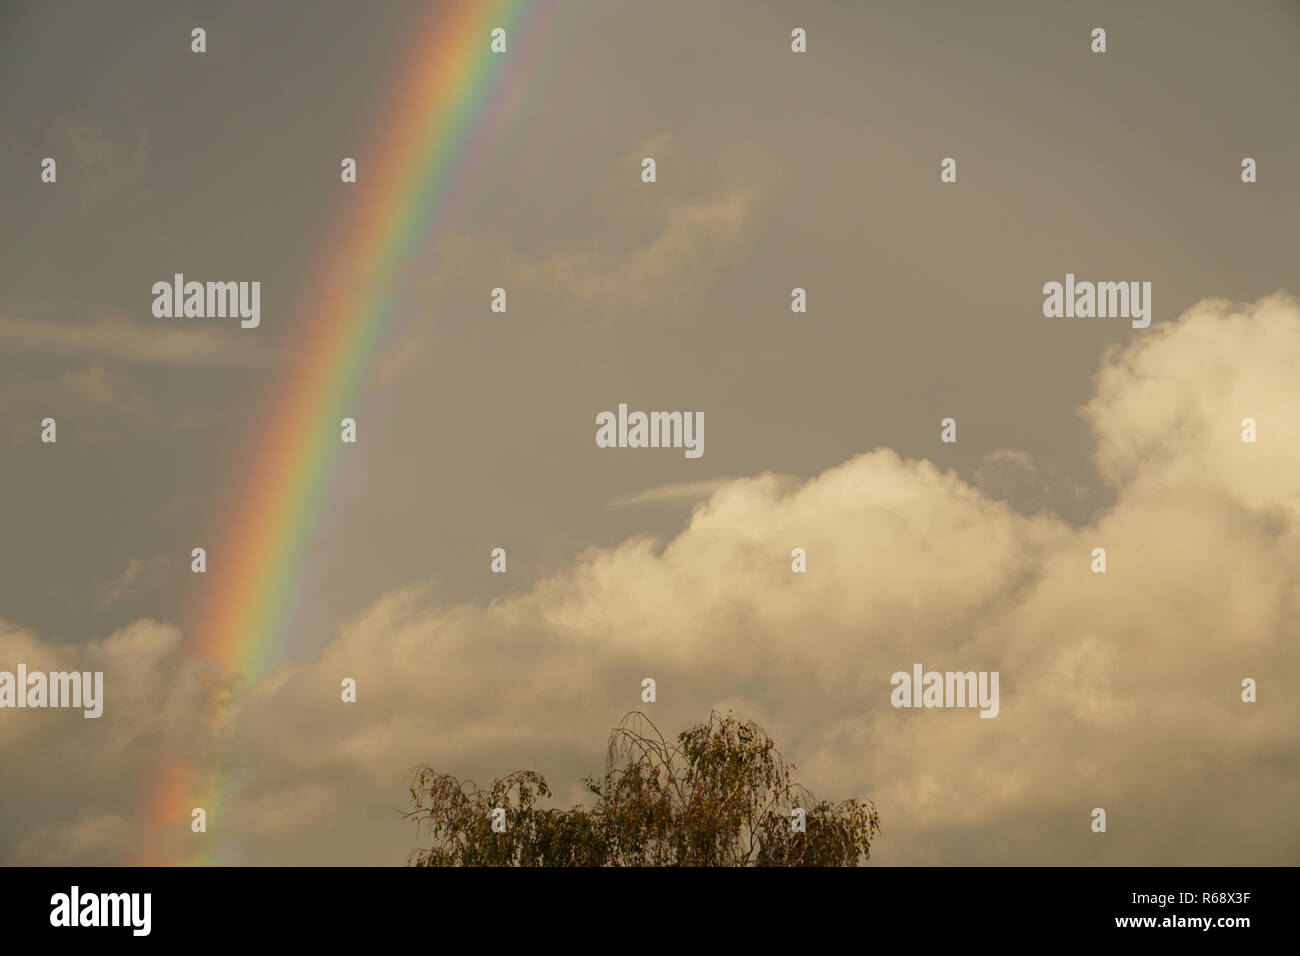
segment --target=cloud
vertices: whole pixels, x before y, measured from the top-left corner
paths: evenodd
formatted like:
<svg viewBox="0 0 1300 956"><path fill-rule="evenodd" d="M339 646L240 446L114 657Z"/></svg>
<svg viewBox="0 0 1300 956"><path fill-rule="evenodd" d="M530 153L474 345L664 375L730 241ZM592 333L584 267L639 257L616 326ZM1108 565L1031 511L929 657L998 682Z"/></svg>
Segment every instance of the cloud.
<svg viewBox="0 0 1300 956"><path fill-rule="evenodd" d="M123 751L146 737L171 738L185 732L191 710L196 718L206 697L199 692L209 665L183 657L181 632L174 626L142 618L105 638L79 643L65 643L41 639L26 628L0 620L0 668L12 671L19 662L25 663L29 672L62 670L103 671L105 675L104 716L96 720L85 720L77 710L75 729L111 728L107 737L93 735L98 743L110 742L112 751ZM21 740L46 740L63 737L50 731L73 711L8 710L0 724L0 756L7 746ZM70 746L82 735L68 734ZM57 729L68 730L66 723Z"/></svg>
<svg viewBox="0 0 1300 956"><path fill-rule="evenodd" d="M96 429L87 427L91 422L110 420L117 422L127 420L149 427L158 427L160 415L141 387L132 377L114 373L96 361L84 367L63 369L53 375L35 374L30 370L22 370L0 380L0 405L8 410L4 425L6 435L14 441L28 442L40 434L39 423L46 416L54 417L61 427L60 436L66 436L68 412L74 412L74 427L83 427L93 437Z"/></svg>
<svg viewBox="0 0 1300 956"><path fill-rule="evenodd" d="M426 252L427 262L407 301L437 303L435 315L450 322L469 313L459 296L472 294L478 302L482 289L507 288L511 302L530 302L530 311L544 313L541 303L550 303L573 326L612 328L632 321L662 323L689 318L688 303L718 277L738 251L784 175L780 161L755 143L733 143L707 158L679 157L671 136L660 134L626 153L602 188L606 214L627 224L617 234L634 236L631 241L611 246L608 230L598 239L575 241L549 256L532 256L507 245L453 232L441 234L435 246ZM416 323L390 345L377 362L374 380L382 385L393 381L405 370L425 367L416 360L430 350L445 352L447 344L440 322ZM640 182L641 159L648 154L659 160L659 183Z"/></svg>
<svg viewBox="0 0 1300 956"><path fill-rule="evenodd" d="M84 814L70 824L47 825L39 828L20 844L14 854L13 862L17 865L49 865L110 866L118 864L132 853L134 832L130 821L116 813Z"/></svg>
<svg viewBox="0 0 1300 956"><path fill-rule="evenodd" d="M160 406L131 365L174 367L240 367L266 365L281 361L285 354L235 330L161 320L137 321L93 305L66 299L8 298L0 308L0 352L21 361L14 371L0 377L0 404L11 411L2 427L14 441L29 441L34 433L33 424L49 414L65 425L60 413L73 411L78 426L98 420L119 422L126 420L155 429L165 422L175 428L191 428L218 413L210 408ZM85 363L52 371L30 359ZM99 430L89 427L87 434L94 437Z"/></svg>
<svg viewBox="0 0 1300 956"><path fill-rule="evenodd" d="M96 600L100 608L110 607L128 594L146 591L158 586L165 580L171 565L171 559L164 554L143 561L135 558L131 559L120 577L111 584L96 586Z"/></svg>
<svg viewBox="0 0 1300 956"><path fill-rule="evenodd" d="M480 606L438 608L418 589L394 592L347 626L319 659L282 677L275 692L249 702L244 718L264 762L309 780L319 774L362 779L424 759L452 772L487 776L537 766L562 787L575 766L597 771L605 732L638 698L641 676L658 680L660 724L679 729L728 701L741 701L765 722L817 792L834 798L863 793L877 799L887 824L878 859L895 863L1139 863L1278 862L1294 858L1300 834L1287 809L1300 771L1299 709L1278 683L1300 663L1293 636L1300 621L1300 538L1292 486L1241 467L1185 468L1228 453L1223 433L1239 443L1237 395L1246 385L1269 422L1300 417L1300 396L1288 380L1300 334L1296 303L1276 298L1238 311L1202 305L1164 333L1109 359L1089 411L1117 503L1082 528L1048 514L1026 516L929 462L905 460L886 448L855 458L792 489L775 476L725 482L671 541L636 539L586 553L574 566L525 593ZM999 670L1002 714L986 721L969 711L910 711L889 707L889 675L916 662L933 669ZM1168 428L1149 402L1131 399L1200 381L1196 427ZM354 677L367 704L354 711L329 703L343 675ZM1240 679L1250 675L1272 688L1266 705L1240 702ZM1266 469L1293 462L1284 431L1264 450ZM1090 812L1107 807L1112 832L1092 834ZM790 549L808 551L808 574L790 573ZM995 463L1033 472L1028 456L1003 453ZM1108 574L1091 573L1091 549L1108 549ZM703 489L671 487L636 497L650 500ZM1246 792L1226 781L1247 778L1257 783ZM1142 453L1122 457L1137 436Z"/></svg>
<svg viewBox="0 0 1300 956"><path fill-rule="evenodd" d="M138 127L132 137L118 135L85 116L68 113L54 117L47 130L53 156L59 164L59 182L73 185L86 200L98 200L108 198L123 192L139 181L148 168L151 144L147 130Z"/></svg>
<svg viewBox="0 0 1300 956"><path fill-rule="evenodd" d="M55 380L56 386L53 390L36 386L40 394L47 396L63 395L82 406L109 412L153 424L157 421L157 414L141 390L127 377L112 374L97 362L84 368L61 370Z"/></svg>
<svg viewBox="0 0 1300 956"><path fill-rule="evenodd" d="M563 801L577 799L580 774L600 771L606 733L626 711L649 706L658 725L672 734L728 703L761 720L819 797L873 797L885 823L873 858L891 864L1278 864L1297 858L1300 824L1292 811L1300 772L1300 704L1290 692L1300 661L1300 504L1289 422L1300 418L1300 394L1290 380L1300 342L1300 305L1278 297L1238 309L1211 302L1106 359L1087 413L1115 503L1084 526L1016 511L955 474L882 448L859 455L794 487L774 474L728 481L695 508L679 535L590 549L560 573L489 604L441 605L427 586L393 590L353 620L313 659L289 665L238 694L207 746L233 771L226 817L238 833L208 839L245 841L246 862L401 862L416 836L398 823L404 769L420 762L483 782L521 767L543 771ZM131 705L126 741L186 725L186 715L163 708L196 704L197 694L166 689L149 667L189 680L175 632L149 623L108 639L131 653L137 687L113 692ZM918 662L933 670L998 670L1001 714L990 721L969 710L893 709L889 676ZM1239 419L1254 411L1261 441L1239 448ZM640 679L657 679L658 702L640 704ZM1259 703L1240 701L1240 680L1259 680ZM1107 809L1109 833L1091 833L1092 808ZM1092 548L1107 549L1108 573L1090 572ZM343 677L357 680L357 704L339 701ZM791 573L793 547L807 550L807 574ZM107 772L100 762L87 770L91 787Z"/></svg>
<svg viewBox="0 0 1300 956"><path fill-rule="evenodd" d="M32 671L103 671L103 714L88 720L80 709L0 709L0 765L6 767L6 827L0 827L5 856L21 864L81 864L122 863L143 837L137 810L159 750L183 748L197 758L212 760L211 735L202 720L211 687L211 667L183 655L179 629L151 620L139 620L103 638L82 643L70 643L41 638L27 629L0 619L0 669L14 673L20 663ZM12 820L24 823L22 837L15 831Z"/></svg>
<svg viewBox="0 0 1300 956"><path fill-rule="evenodd" d="M1030 454L1013 449L998 449L983 456L972 475L974 485L991 498L1005 501L1021 512L1034 513L1046 509L1053 493L1052 483L1041 473L1039 465ZM1084 492L1083 486L1068 481L1068 490L1077 498Z"/></svg>
<svg viewBox="0 0 1300 956"><path fill-rule="evenodd" d="M675 502L693 502L707 498L737 479L721 477L706 480L665 483L639 492L616 497L610 500L609 504L614 507ZM774 476L781 480L791 482L795 480L795 476Z"/></svg>
<svg viewBox="0 0 1300 956"><path fill-rule="evenodd" d="M1097 377L1095 395L1082 412L1094 429L1100 473L1112 486L1139 485L1150 488L1185 484L1214 486L1252 508L1274 504L1300 508L1300 477L1295 449L1300 448L1300 416L1296 415L1295 369L1300 367L1300 310L1294 297L1280 292L1238 310L1226 300L1205 300L1186 312L1176 325L1164 325L1129 349L1109 352ZM1260 438L1255 445L1241 442L1242 419L1255 418Z"/></svg>
<svg viewBox="0 0 1300 956"><path fill-rule="evenodd" d="M185 366L257 366L275 362L284 358L284 353L268 348L253 337L239 334L240 329L198 324L181 324L172 320L134 321L121 316L102 314L87 320L19 317L0 315L0 347L10 354L36 356L92 355L103 359L137 363Z"/></svg>
<svg viewBox="0 0 1300 956"><path fill-rule="evenodd" d="M585 300L621 308L608 314L615 318L626 309L671 303L710 280L724 261L738 248L754 218L774 190L782 175L780 163L754 143L737 143L722 149L717 156L708 185L695 195L684 195L667 183L644 184L626 178L639 169L643 156L652 155L661 163L672 153L672 138L663 136L631 152L618 167L624 171L616 189L605 188L646 221L656 224L656 231L631 250L609 250L594 242L589 247L562 251L540 262L518 264L522 283ZM669 179L669 170L660 168L661 178ZM663 195L645 192L656 189L663 190Z"/></svg>

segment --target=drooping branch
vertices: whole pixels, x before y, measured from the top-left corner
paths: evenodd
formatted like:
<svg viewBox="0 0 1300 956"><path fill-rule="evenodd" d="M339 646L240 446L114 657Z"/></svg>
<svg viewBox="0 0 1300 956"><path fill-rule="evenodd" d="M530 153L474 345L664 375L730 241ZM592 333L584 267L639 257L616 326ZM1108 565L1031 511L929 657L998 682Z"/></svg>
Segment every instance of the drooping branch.
<svg viewBox="0 0 1300 956"><path fill-rule="evenodd" d="M596 805L565 810L537 808L536 801L552 794L543 777L531 771L515 772L488 788L422 767L411 770L411 809L402 815L427 831L434 845L411 852L413 865L819 865L855 865L867 860L880 818L869 800L848 800L835 805L815 799L806 788L792 780L793 764L786 764L771 738L755 724L713 712L707 722L683 731L671 745L646 714L631 711L610 734L603 778L584 778ZM505 809L507 826L492 828L492 809ZM794 829L793 810L803 809L803 829Z"/></svg>

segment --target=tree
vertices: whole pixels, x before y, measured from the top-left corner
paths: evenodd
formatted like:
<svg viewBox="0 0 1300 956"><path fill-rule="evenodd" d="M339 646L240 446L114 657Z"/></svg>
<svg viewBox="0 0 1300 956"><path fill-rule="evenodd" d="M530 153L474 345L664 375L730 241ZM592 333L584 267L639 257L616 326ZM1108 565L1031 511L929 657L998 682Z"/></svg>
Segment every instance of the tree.
<svg viewBox="0 0 1300 956"><path fill-rule="evenodd" d="M682 732L671 746L644 713L632 712L610 733L604 777L583 779L596 805L565 810L536 808L537 798L552 796L544 777L532 771L518 771L494 782L488 790L422 766L411 771L411 809L402 815L432 836L434 846L413 850L409 862L417 866L679 866L702 865L853 866L868 860L871 840L880 832L879 815L870 800L820 801L790 777L795 765L785 763L771 738L753 722L712 713L709 721ZM505 809L505 832L493 831L492 810ZM796 825L796 808L804 811L801 830Z"/></svg>

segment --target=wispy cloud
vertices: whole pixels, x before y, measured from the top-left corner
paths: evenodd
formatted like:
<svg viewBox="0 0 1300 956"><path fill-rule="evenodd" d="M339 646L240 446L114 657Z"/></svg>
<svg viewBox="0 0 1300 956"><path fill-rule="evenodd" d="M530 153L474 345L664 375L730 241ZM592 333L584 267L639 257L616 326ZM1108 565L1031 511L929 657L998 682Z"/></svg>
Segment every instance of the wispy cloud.
<svg viewBox="0 0 1300 956"><path fill-rule="evenodd" d="M171 561L165 554L144 560L132 558L121 576L110 584L97 586L95 600L100 608L108 608L129 594L148 590L162 583L171 567Z"/></svg>
<svg viewBox="0 0 1300 956"><path fill-rule="evenodd" d="M717 491L738 479L726 477L719 477L712 479L666 483L626 495L615 497L608 502L609 506L617 507L647 504L705 500L710 497ZM797 480L796 476L780 475L772 474L767 476L792 486Z"/></svg>
<svg viewBox="0 0 1300 956"><path fill-rule="evenodd" d="M37 356L92 355L108 360L173 365L221 366L245 366L265 364L281 360L286 353L265 347L258 338L241 332L239 328L178 324L173 320L135 321L116 315L103 315L87 320L18 317L0 314L0 349L9 354Z"/></svg>
<svg viewBox="0 0 1300 956"><path fill-rule="evenodd" d="M597 243L562 251L541 262L520 262L516 267L525 285L564 289L566 294L590 301L619 303L624 309L609 314L611 318L623 315L630 306L657 309L678 300L685 290L697 288L711 280L724 262L739 249L743 237L783 176L780 161L755 144L745 142L728 145L716 157L710 185L702 194L654 203L639 184L629 194L626 174L617 180L624 188L605 190L619 203L618 210L658 221L656 233L632 250L610 250ZM643 156L655 156L661 161L674 150L671 137L659 136L626 155L624 167L637 169Z"/></svg>

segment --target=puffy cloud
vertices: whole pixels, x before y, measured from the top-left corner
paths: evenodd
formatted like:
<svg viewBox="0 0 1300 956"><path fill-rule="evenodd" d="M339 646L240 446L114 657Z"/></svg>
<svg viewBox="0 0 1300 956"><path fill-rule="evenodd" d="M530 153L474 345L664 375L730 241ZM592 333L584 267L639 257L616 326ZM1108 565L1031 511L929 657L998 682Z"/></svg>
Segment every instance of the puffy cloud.
<svg viewBox="0 0 1300 956"><path fill-rule="evenodd" d="M103 639L82 643L68 643L39 638L25 628L0 620L0 669L15 673L20 663L29 671L102 671L103 712L99 718L86 718L82 709L0 709L0 761L6 768L6 822L0 829L0 852L22 863L121 863L125 849L137 845L140 792L160 749L182 748L196 757L211 759L210 735L202 720L212 678L206 665L183 655L181 634L175 626L140 619Z"/></svg>
<svg viewBox="0 0 1300 956"><path fill-rule="evenodd" d="M1240 309L1223 300L1205 300L1186 312L1177 323L1157 327L1131 347L1108 354L1098 375L1095 398L1083 409L1097 440L1097 461L1103 477L1113 485L1175 486L1202 483L1222 490L1252 508L1279 504L1295 511L1300 505L1300 480L1295 449L1300 446L1300 428L1294 370L1300 367L1300 310L1294 297L1279 293ZM1254 444L1241 442L1242 420L1249 417L1257 421L1259 441Z"/></svg>

